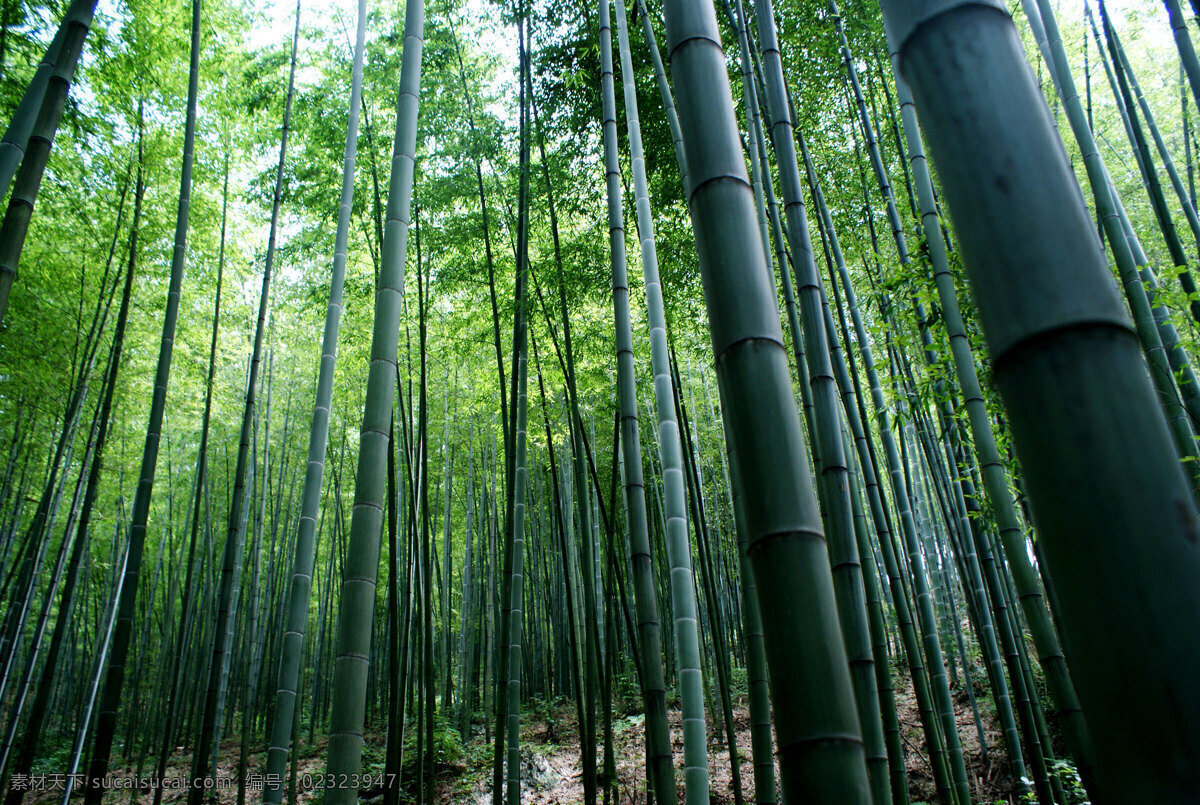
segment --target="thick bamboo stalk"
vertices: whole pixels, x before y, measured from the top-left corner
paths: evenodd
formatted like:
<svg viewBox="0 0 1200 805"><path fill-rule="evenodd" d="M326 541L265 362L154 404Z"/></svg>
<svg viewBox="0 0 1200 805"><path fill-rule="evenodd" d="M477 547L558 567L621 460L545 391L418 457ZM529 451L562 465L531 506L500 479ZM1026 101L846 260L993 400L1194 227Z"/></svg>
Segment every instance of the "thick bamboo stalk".
<svg viewBox="0 0 1200 805"><path fill-rule="evenodd" d="M398 330L404 295L404 274L410 222L424 28L424 0L408 0L405 14L403 60L398 92L396 125L380 273L356 479L356 493L350 529L350 543L345 558L333 684L333 705L330 726L328 770L340 785L326 790L326 802L330 805L353 805L357 800L357 788L348 784L360 773L371 633L379 559L387 452L390 448L389 430L397 370Z"/></svg>
<svg viewBox="0 0 1200 805"><path fill-rule="evenodd" d="M669 51L692 188L689 196L726 422L744 498L748 552L754 567L765 635L784 796L798 802L871 802L864 752L844 645L841 638L831 572L812 480L804 458L803 438L793 396L775 301L755 219L753 193L742 156L714 10L709 0L672 0L666 4Z"/></svg>
<svg viewBox="0 0 1200 805"><path fill-rule="evenodd" d="M1004 399L1058 606L1066 653L1073 667L1089 669L1074 681L1095 744L1097 800L1182 802L1200 795L1200 772L1190 760L1200 748L1200 699L1185 669L1200 663L1195 642L1178 640L1179 631L1200 629L1200 591L1186 579L1200 574L1200 559L1193 548L1198 528L1195 504L1141 361L1137 341L1111 283L1078 188L1011 21L1003 7L989 3L959 3L931 9L903 0L890 0L883 7L903 78L909 83L938 168L989 345L996 383ZM1154 667L1157 684L1140 691L1137 707L1128 707L1124 681ZM960 70L966 58L975 69Z"/></svg>
<svg viewBox="0 0 1200 805"><path fill-rule="evenodd" d="M282 779L293 729L294 718L316 553L317 521L326 457L338 334L342 315L347 246L353 199L358 130L361 108L366 19L366 0L358 0L356 33L346 139L343 156L342 185L330 281L330 293L323 332L316 395L312 414L300 514L297 529L286 626L282 641L275 707L266 762L265 805L280 805L283 792Z"/></svg>
<svg viewBox="0 0 1200 805"><path fill-rule="evenodd" d="M1013 578L1020 592L1021 604L1043 667L1071 752L1084 775L1088 775L1093 765L1090 737L1078 704L1078 698L1026 547L1026 542L986 409L974 358L960 311L941 228L941 222L915 111L909 90L898 69L898 53L893 52L893 63L897 78L896 87L927 245L942 315L949 339L956 377L964 399L972 441L979 458L981 474Z"/></svg>
<svg viewBox="0 0 1200 805"><path fill-rule="evenodd" d="M72 3L63 21L63 31L52 67L45 75L39 106L26 142L21 142L19 133L9 142L25 149L3 221L0 225L0 321L3 317L30 224L34 206L86 37L91 27L96 1ZM0 169L6 175L14 152L11 148L0 151L5 163ZM31 87L31 99L36 98L43 71L39 68ZM0 193L7 192L9 177L0 174Z"/></svg>
<svg viewBox="0 0 1200 805"><path fill-rule="evenodd" d="M701 646L689 540L682 443L674 405L674 383L670 371L665 313L646 176L631 55L629 51L623 0L617 0L616 12L627 125L634 183L642 269L645 286L658 435L666 524L665 536L670 571L672 610L684 738L684 782L688 804L708 802L709 789L706 727L700 663ZM602 0L601 25L606 28L608 7Z"/></svg>

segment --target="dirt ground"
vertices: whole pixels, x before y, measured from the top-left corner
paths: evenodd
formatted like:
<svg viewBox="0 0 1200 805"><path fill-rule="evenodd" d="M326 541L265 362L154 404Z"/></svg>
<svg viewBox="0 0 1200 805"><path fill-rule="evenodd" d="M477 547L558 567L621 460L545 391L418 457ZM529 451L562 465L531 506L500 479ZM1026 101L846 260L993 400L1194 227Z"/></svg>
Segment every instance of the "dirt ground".
<svg viewBox="0 0 1200 805"><path fill-rule="evenodd" d="M554 805L583 802L582 771L574 706L565 701L556 705L535 707L522 720L522 803ZM980 707L989 753L984 757L965 690L954 690L954 700L973 801L990 805L1018 802L1017 785L1009 774L1001 736L989 707ZM453 805L490 805L491 755L478 722L475 733L456 762L438 768L435 802ZM644 723L639 711L612 717L616 768L615 805L645 804ZM937 801L929 763L924 751L920 720L911 686L905 677L897 677L896 697L911 799L916 803ZM709 762L711 802L715 805L734 803L731 761L723 737L714 737L710 721ZM321 802L321 789L303 782L319 777L325 769L326 749L324 739L302 747L297 767L298 786L296 805ZM735 703L734 714L742 789L747 802L754 801L749 718L744 699ZM238 743L230 740L223 745L217 776L227 785L214 791L208 800L215 805L237 805ZM249 754L247 802L260 801L265 750L259 748ZM682 746L679 710L669 710L680 799L683 795ZM105 801L153 805L152 789L112 791ZM367 735L365 770L382 756L386 740L382 734ZM182 779L188 775L191 757L179 752L168 770L167 778ZM61 800L61 789L33 791L25 801L47 804ZM186 790L165 790L162 801L169 804L186 802ZM362 801L382 805L380 790L363 791ZM135 778L137 768L114 768L112 777ZM148 759L141 774L148 775L154 759Z"/></svg>

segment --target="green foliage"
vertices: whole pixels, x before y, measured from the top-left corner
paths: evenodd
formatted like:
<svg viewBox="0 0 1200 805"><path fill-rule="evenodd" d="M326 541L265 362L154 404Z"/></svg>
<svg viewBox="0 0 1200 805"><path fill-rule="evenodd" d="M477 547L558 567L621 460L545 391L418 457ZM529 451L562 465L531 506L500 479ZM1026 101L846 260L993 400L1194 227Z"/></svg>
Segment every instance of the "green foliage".
<svg viewBox="0 0 1200 805"><path fill-rule="evenodd" d="M182 137L189 18L185 4L130 0L102 5L55 145L0 338L0 435L17 436L30 479L42 478L101 287L126 260L138 104L145 101L144 165L148 186L127 346L83 581L87 609L77 628L91 639L118 561L120 528L132 497L165 298ZM473 426L476 493L503 458L491 293L475 173L478 163L485 189L503 363L510 368L517 171L514 55L509 9L450 2L429 9L414 197L420 207L409 248L408 289L418 264L430 273L430 370L431 498L443 482L442 459L453 462L455 482L449 532L458 573L464 544L467 424ZM222 533L231 483L223 463L235 445L271 192L286 69L286 36L270 15L246 0L205 0L200 125L188 258L164 438L146 548L147 564L164 555L165 577L178 569L192 483L221 238L222 183L228 163L231 190L210 472L205 492L211 533ZM613 334L600 145L594 7L579 0L533 3L535 95L538 115L532 161L530 254L535 282L547 304L534 303L531 325L540 348L552 440L566 444L565 384L551 343L561 336L556 300L560 284L568 301L582 414L597 435L593 447L598 486L607 491L612 464ZM878 8L862 0L846 3L847 36L856 53L915 256L901 267L865 160L840 79L833 29L822 1L778 3L780 30L801 127L811 145L877 356L887 356L890 343L918 359L922 351L914 300L923 306L938 360L913 367L915 394L908 399L898 374L884 379L887 404L937 405L954 380L938 302L907 198L902 144L886 123L892 102ZM300 78L283 198L285 212L268 345L275 359L271 442L270 500L286 496L302 464L320 331L326 305L349 84L348 10L305 11ZM390 165L403 16L398 4L371 0L364 118L347 268L346 309L337 365L315 589L336 582L349 509L380 247L378 227ZM667 317L702 468L720 469L724 447L700 278L670 137L638 24L630 32ZM0 60L0 116L7 120L51 35L47 4L15 2ZM1016 466L960 256L951 253L951 271L1000 453L1014 478ZM1136 69L1164 61L1161 10L1146 0L1119 10L1123 35L1144 45L1133 52ZM137 655L152 667L169 649L173 612L164 581L153 604L140 592L138 622L152 625ZM455 730L439 722L433 744L438 767L487 764L492 748L478 742L464 748ZM642 722L637 675L624 663L612 678L618 733ZM636 280L630 289L639 396L651 394L643 288ZM1093 75L1097 132L1125 162L1131 160L1106 90ZM1143 82L1165 132L1182 130L1174 77ZM417 366L415 294L409 294L398 358L404 391L412 389ZM1135 170L1112 175L1138 232L1154 231ZM544 720L552 735L561 731L563 700L534 698L528 718ZM713 532L733 534L732 512L722 493L707 498ZM967 641L973 679L985 712L993 708L978 647ZM530 474L549 467L541 422L530 426ZM1172 313L1186 311L1188 298L1165 272L1158 293ZM660 493L652 429L645 426L648 499ZM1060 760L1053 768L1074 803L1085 801L1074 769ZM1064 40L1082 70L1082 22L1064 19ZM548 176L559 218L562 271L558 269L548 218ZM633 207L626 199L630 275L639 275ZM363 770L383 771L385 748L368 741ZM405 744L405 779L414 776L416 723L410 723ZM55 743L38 768L65 768L66 746ZM732 668L731 691L737 701L748 698L745 669ZM462 626L461 590L455 589L446 618L454 631ZM281 546L289 544L290 514L284 509L273 524ZM1145 237L1152 263L1168 264L1158 238ZM1180 327L1185 348L1196 353L1197 329ZM71 473L79 472L85 435L76 443ZM436 442L444 427L454 449L443 454ZM629 153L621 151L622 181L630 183ZM439 535L443 508L432 508L432 531ZM315 638L322 624L313 605L309 631ZM495 517L503 531L503 477ZM990 502L981 497L978 517L991 518ZM1038 693L1047 701L1041 669L1035 665ZM308 696L319 673L306 666ZM678 690L668 688L668 705L678 707ZM147 695L134 723L154 705ZM965 411L953 411L965 433Z"/></svg>
<svg viewBox="0 0 1200 805"><path fill-rule="evenodd" d="M32 771L34 775L62 774L64 769L69 768L70 764L71 747L70 743L64 742L55 745L49 753L35 760Z"/></svg>
<svg viewBox="0 0 1200 805"><path fill-rule="evenodd" d="M729 683L731 696L735 702L739 700L745 701L748 696L748 690L747 669L742 667L731 666Z"/></svg>
<svg viewBox="0 0 1200 805"><path fill-rule="evenodd" d="M472 744L468 753L456 729L437 718L435 724L433 745L434 749L435 768L439 771L460 765L465 761L472 763L479 761L485 750L490 757L490 748L485 744ZM415 780L419 773L417 748L418 734L424 727L414 719L407 719L404 744L402 775L404 781ZM365 741L362 758L362 774L381 775L385 771L388 749L385 741L377 739Z"/></svg>
<svg viewBox="0 0 1200 805"><path fill-rule="evenodd" d="M1048 770L1051 776L1057 780L1061 786L1065 797L1064 805L1090 805L1090 800L1075 766L1067 759L1055 759L1048 764ZM1023 794L1021 799L1021 803L1037 803L1036 794L1031 790ZM1026 780L1027 784L1032 785L1032 781Z"/></svg>
<svg viewBox="0 0 1200 805"><path fill-rule="evenodd" d="M645 720L645 715L640 713L631 714L614 723L613 730L618 733L635 726L641 726Z"/></svg>
<svg viewBox="0 0 1200 805"><path fill-rule="evenodd" d="M615 674L612 680L613 690L618 706L618 712L630 713L640 711L643 707L641 691L639 687L636 674L631 672Z"/></svg>

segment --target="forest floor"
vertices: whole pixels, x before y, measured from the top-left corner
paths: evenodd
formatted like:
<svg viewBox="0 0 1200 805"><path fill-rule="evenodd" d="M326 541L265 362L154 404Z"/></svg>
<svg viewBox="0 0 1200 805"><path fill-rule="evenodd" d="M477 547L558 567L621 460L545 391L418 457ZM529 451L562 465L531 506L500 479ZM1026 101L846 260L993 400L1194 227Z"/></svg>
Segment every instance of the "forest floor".
<svg viewBox="0 0 1200 805"><path fill-rule="evenodd" d="M566 699L551 703L534 704L522 719L522 802L537 805L579 803L584 800L577 723L573 704ZM1000 733L989 700L980 698L980 713L989 750L986 760L981 753L973 716L965 690L956 689L953 696L974 803L1015 805L1019 800L1016 783L1009 775ZM464 747L455 746L438 769L436 803L483 805L491 802L491 748L484 740L482 725L476 722L474 738ZM615 713L612 724L617 777L615 805L634 805L647 802L644 790L644 718L636 708L625 714ZM906 677L898 676L895 691L905 752L910 795L914 803L936 802L931 771L924 752L920 720L911 686ZM733 803L732 769L722 733L720 740L709 736L709 761L711 800L715 805ZM749 718L745 697L735 697L734 714L742 788L747 802L752 802L753 780ZM317 779L325 771L326 741L322 739L303 747L297 765L298 780ZM224 741L217 777L228 784L237 779L240 744L235 740ZM368 734L364 751L364 772L381 772L386 738L381 734ZM681 802L683 793L682 746L679 709L669 709ZM236 784L216 790L208 802L218 805L236 805L238 793ZM176 754L166 777L180 780L188 775L190 756ZM301 783L296 805L321 802L321 790ZM61 791L33 791L26 801L48 805L61 799ZM257 747L249 753L248 767L250 775L261 774L266 752ZM145 789L125 799L130 805L152 805L153 791ZM162 802L169 804L186 802L186 790L165 790ZM362 801L382 805L381 790L363 791ZM261 793L251 781L247 802L260 801ZM135 769L113 768L112 777L133 776ZM126 792L112 792L107 799L119 801Z"/></svg>
<svg viewBox="0 0 1200 805"><path fill-rule="evenodd" d="M543 805L583 802L583 790L577 724L573 704L564 701L561 707L526 720L522 729L522 802ZM990 805L1019 803L1018 786L1009 773L1000 732L992 710L980 701L980 713L989 750L986 760L980 750L978 735L966 691L960 689L952 691L973 802ZM612 805L638 805L645 802L644 725L640 711L621 717L614 716L613 726L618 795ZM924 751L920 717L908 677L900 677L895 692L905 753L910 795L914 803L937 802L931 770ZM438 803L490 805L490 763L481 768L469 765L448 769L439 786ZM713 738L710 725L709 755L710 801L716 805L734 804L732 766L724 736ZM742 791L746 802L753 802L753 772L749 716L746 700L735 701L734 714ZM683 802L682 739L679 709L671 708L668 713L672 735L679 795Z"/></svg>

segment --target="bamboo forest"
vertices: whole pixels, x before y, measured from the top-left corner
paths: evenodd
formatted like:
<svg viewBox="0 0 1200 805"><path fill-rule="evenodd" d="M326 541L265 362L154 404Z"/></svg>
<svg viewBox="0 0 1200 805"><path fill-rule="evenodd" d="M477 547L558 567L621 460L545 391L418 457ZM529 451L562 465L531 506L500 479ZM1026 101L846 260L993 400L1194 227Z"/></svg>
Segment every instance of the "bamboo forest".
<svg viewBox="0 0 1200 805"><path fill-rule="evenodd" d="M417 804L1170 805L1200 803L1200 283L1200 0L16 0L0 0L0 793L4 805L388 805Z"/></svg>

